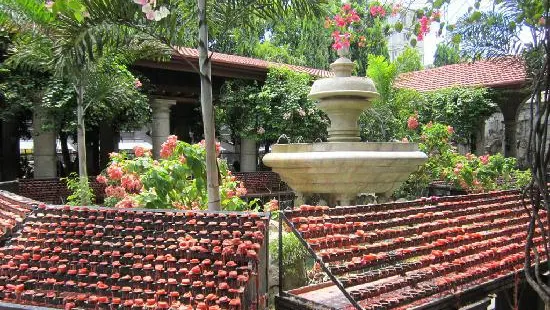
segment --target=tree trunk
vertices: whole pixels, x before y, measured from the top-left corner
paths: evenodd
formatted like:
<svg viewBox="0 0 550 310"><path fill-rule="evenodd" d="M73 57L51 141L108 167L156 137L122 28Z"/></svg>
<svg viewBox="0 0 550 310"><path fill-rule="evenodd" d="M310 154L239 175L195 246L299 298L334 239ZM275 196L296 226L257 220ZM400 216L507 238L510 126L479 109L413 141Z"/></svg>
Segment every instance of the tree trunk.
<svg viewBox="0 0 550 310"><path fill-rule="evenodd" d="M81 189L87 188L88 186L87 161L86 158L86 141L85 137L84 102L83 98L84 92L83 88L80 84L76 89L77 93L77 128L78 150L79 178ZM80 204L89 206L90 202L85 190L81 190L81 199Z"/></svg>
<svg viewBox="0 0 550 310"><path fill-rule="evenodd" d="M204 132L206 152L207 185L208 197L208 211L217 211L221 210L220 202L219 185L216 148L215 141L215 128L213 107L212 98L211 65L208 55L208 32L206 14L206 0L198 0L199 20L199 58L201 89L201 104L204 127Z"/></svg>

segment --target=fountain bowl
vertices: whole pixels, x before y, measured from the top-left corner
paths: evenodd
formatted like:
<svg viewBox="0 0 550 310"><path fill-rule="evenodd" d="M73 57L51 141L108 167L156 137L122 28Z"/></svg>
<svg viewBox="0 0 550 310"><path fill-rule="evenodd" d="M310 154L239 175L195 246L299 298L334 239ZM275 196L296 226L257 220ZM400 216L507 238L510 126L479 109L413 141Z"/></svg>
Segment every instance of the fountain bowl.
<svg viewBox="0 0 550 310"><path fill-rule="evenodd" d="M302 194L328 194L343 202L352 202L358 193L368 192L388 196L406 180L412 172L416 171L427 159L427 155L418 150L418 145L413 143L389 142L324 142L314 143L276 144L272 146L272 152L265 155L262 161L283 177L284 181L294 190Z"/></svg>

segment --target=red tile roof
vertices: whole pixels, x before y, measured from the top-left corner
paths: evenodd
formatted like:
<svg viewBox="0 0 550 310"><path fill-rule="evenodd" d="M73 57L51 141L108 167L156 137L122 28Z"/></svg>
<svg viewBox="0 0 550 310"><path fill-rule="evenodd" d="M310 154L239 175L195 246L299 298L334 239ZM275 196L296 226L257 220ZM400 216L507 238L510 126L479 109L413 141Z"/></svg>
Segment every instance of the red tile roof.
<svg viewBox="0 0 550 310"><path fill-rule="evenodd" d="M286 64L272 62L260 59L220 53L215 52L212 57L212 64L225 64L254 69L266 70L271 66L283 66L298 72L302 72L319 77L329 77L333 75L333 73L329 71L318 69ZM194 60L199 58L198 49L183 47L178 49L179 53L174 55L175 58L185 58Z"/></svg>
<svg viewBox="0 0 550 310"><path fill-rule="evenodd" d="M456 86L481 86L493 88L508 87L517 87L523 85L526 81L525 67L519 59L505 58L507 59L477 61L473 63L464 63L444 66L436 68L406 73L400 75L396 82L396 87L401 88L409 88L421 91L431 91Z"/></svg>

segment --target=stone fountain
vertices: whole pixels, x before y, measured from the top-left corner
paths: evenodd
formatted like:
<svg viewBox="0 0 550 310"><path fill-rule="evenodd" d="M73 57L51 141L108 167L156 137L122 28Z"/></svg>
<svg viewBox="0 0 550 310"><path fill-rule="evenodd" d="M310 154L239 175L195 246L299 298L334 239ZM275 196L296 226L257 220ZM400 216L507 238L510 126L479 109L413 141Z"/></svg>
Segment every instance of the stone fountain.
<svg viewBox="0 0 550 310"><path fill-rule="evenodd" d="M328 142L306 143L276 144L272 146L272 152L264 156L263 162L277 172L286 183L300 195L319 194L326 194L330 205L349 205L354 203L358 193L374 193L378 196L387 197L405 181L411 173L427 160L427 156L418 150L418 145L413 143L390 142L386 143L370 143L360 142L358 120L360 114L372 105L372 100L380 97L371 79L361 77L351 76L355 64L347 57L347 50L340 50L338 54L340 58L330 65L335 77L316 80L309 94L310 98L318 101L317 106L327 114L331 122L328 132Z"/></svg>

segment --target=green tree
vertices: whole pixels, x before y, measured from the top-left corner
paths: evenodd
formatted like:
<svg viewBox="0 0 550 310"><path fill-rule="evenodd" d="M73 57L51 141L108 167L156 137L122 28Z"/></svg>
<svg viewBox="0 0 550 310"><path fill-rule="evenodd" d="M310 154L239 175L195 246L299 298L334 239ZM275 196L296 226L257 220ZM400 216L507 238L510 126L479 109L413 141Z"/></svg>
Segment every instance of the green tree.
<svg viewBox="0 0 550 310"><path fill-rule="evenodd" d="M26 0L9 0L0 4L0 21L18 30L19 34L14 43L14 52L8 60L9 64L15 67L49 71L57 78L64 80L75 90L76 96L77 133L79 161L79 174L82 188L88 186L86 163L85 113L88 108L100 101L108 94L113 84L102 72L102 64L109 61L108 55L129 62L136 60L131 56L140 55L140 57L159 53L161 49L156 49L136 33L131 33L129 28L123 25L106 24L103 19L86 11L86 7L78 0L62 0L55 2L50 9L40 1ZM83 194L82 204L90 203Z"/></svg>
<svg viewBox="0 0 550 310"><path fill-rule="evenodd" d="M423 69L423 62L422 57L416 48L410 47L406 47L400 55L396 58L395 63L397 70L398 74L414 71L418 71Z"/></svg>
<svg viewBox="0 0 550 310"><path fill-rule="evenodd" d="M262 141L269 145L277 141L280 136L284 134L293 142L312 142L318 139L326 139L328 120L326 115L316 108L315 103L307 98L313 79L307 74L295 72L289 69L280 67L271 67L265 82L261 87L257 84L244 81L228 81L223 87L219 105L217 105L218 124L228 126L232 133L233 139L244 137Z"/></svg>
<svg viewBox="0 0 550 310"><path fill-rule="evenodd" d="M369 55L368 58L367 76L372 79L380 96L380 101L386 101L389 97L392 89L392 85L398 73L396 64L392 63L383 56Z"/></svg>
<svg viewBox="0 0 550 310"><path fill-rule="evenodd" d="M458 46L452 43L448 44L444 43L439 43L436 48L434 56L434 66L437 67L454 64L460 63L461 59L459 52Z"/></svg>

